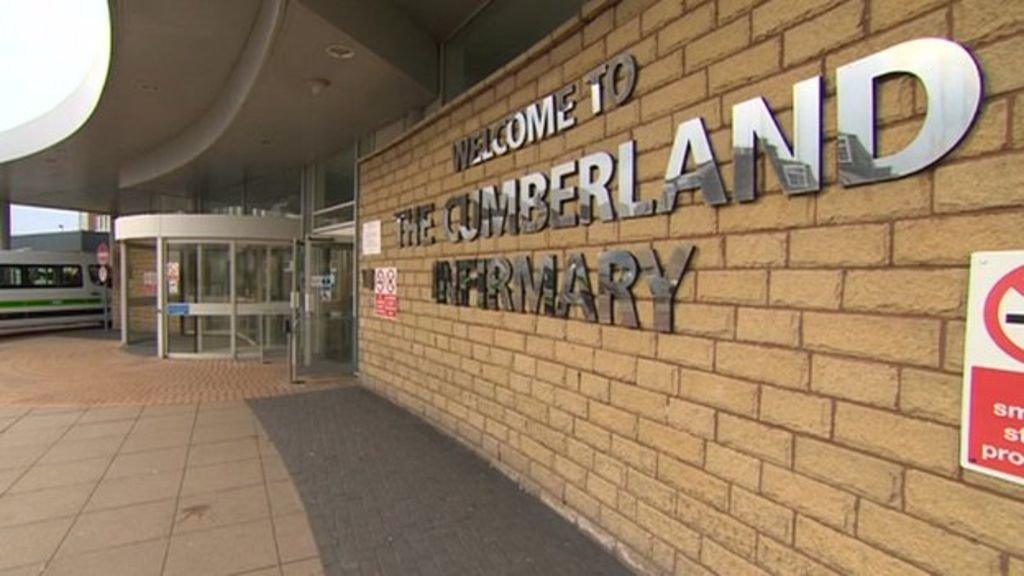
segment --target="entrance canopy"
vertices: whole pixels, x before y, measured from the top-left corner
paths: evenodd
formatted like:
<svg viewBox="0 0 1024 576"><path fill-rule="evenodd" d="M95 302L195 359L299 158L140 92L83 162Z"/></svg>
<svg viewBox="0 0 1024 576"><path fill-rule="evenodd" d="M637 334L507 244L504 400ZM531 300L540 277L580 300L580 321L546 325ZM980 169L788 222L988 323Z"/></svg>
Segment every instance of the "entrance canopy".
<svg viewBox="0 0 1024 576"><path fill-rule="evenodd" d="M287 325L292 311L291 294L296 288L296 243L301 231L301 220L289 218L193 214L153 214L118 218L115 222L115 237L120 249L120 298L122 342L128 344L155 342L157 355L161 357L218 357L261 356L267 353L283 352L287 345Z"/></svg>

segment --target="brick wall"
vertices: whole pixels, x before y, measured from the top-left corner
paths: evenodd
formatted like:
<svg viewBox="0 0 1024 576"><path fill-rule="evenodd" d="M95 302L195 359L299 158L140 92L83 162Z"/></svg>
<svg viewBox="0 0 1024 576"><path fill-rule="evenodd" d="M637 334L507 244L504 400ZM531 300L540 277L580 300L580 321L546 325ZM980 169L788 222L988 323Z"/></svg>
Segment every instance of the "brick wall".
<svg viewBox="0 0 1024 576"><path fill-rule="evenodd" d="M361 312L360 369L378 391L463 441L644 572L689 574L1024 574L1024 490L958 468L958 435L966 278L970 251L1024 248L1024 73L1024 3L993 0L627 0L589 2L578 18L389 147L360 164L360 218L384 221L384 254L361 259L361 267L398 266L401 315L396 322L375 318L365 290ZM488 185L636 138L641 197L658 197L676 123L702 115L730 189L730 109L736 101L763 94L789 134L792 84L816 74L826 77L824 165L827 187L817 195L785 197L771 170L762 170L757 202L711 208L690 193L673 214L457 244L397 249L393 212ZM966 141L932 169L906 179L847 190L835 185L835 67L904 41L922 37L950 37L972 49L986 75L982 111ZM697 245L695 261L677 295L675 334L666 334L538 316L432 304L429 267L436 258L557 253L579 249L590 258L608 247L668 247L683 241ZM638 90L625 106L592 118L585 98L578 103L580 124L566 133L460 173L451 168L451 143L550 92L624 50L640 62ZM881 84L879 98L881 152L898 150L916 134L924 108L924 93L913 81L898 79ZM651 303L639 301L640 322L650 324Z"/></svg>

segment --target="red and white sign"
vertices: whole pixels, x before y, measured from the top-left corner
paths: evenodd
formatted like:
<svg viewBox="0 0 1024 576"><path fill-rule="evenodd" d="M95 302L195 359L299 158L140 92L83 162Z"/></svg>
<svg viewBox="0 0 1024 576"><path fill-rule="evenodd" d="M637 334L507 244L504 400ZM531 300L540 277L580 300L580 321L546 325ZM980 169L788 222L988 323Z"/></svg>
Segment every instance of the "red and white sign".
<svg viewBox="0 0 1024 576"><path fill-rule="evenodd" d="M965 340L963 403L961 441L961 464L964 468L1024 485L1024 251L1010 252L981 252L972 255Z"/></svg>
<svg viewBox="0 0 1024 576"><path fill-rule="evenodd" d="M398 275L396 267L378 268L374 270L375 315L384 318L395 319L398 314L398 307L397 284Z"/></svg>
<svg viewBox="0 0 1024 576"><path fill-rule="evenodd" d="M95 255L97 264L101 266L107 266L110 261L110 253L109 248L106 243L102 243L97 246Z"/></svg>

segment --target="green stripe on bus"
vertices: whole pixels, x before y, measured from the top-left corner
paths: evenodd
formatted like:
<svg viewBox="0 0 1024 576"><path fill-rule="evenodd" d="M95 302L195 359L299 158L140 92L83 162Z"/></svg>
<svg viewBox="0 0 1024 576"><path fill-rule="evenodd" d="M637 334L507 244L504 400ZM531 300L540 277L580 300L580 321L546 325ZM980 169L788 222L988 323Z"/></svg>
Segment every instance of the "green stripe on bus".
<svg viewBox="0 0 1024 576"><path fill-rule="evenodd" d="M8 301L0 301L0 308L15 308L34 307L63 306L101 304L102 300L99 298L86 298L82 299L56 299L34 300Z"/></svg>

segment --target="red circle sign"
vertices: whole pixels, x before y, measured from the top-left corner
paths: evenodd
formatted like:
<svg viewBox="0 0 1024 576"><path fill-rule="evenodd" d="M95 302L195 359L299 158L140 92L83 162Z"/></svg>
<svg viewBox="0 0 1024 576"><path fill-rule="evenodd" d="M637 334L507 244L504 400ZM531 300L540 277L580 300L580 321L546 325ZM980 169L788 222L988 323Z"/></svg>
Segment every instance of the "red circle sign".
<svg viewBox="0 0 1024 576"><path fill-rule="evenodd" d="M1024 266L1020 266L998 280L990 291L984 303L984 323L988 333L996 345L1004 352L1019 362L1024 362L1024 348L1012 341L1006 332L1000 318L1000 305L1008 293L1012 290L1024 296Z"/></svg>
<svg viewBox="0 0 1024 576"><path fill-rule="evenodd" d="M110 258L110 254L108 246L105 244L99 244L96 249L96 258L97 264L101 266L105 266L109 264Z"/></svg>

